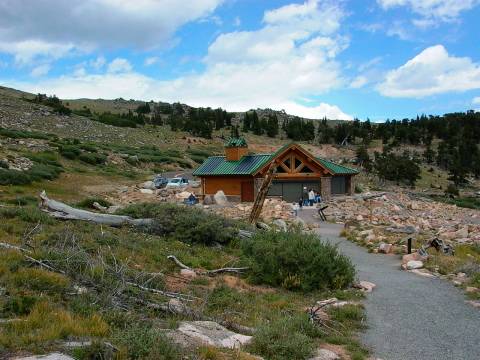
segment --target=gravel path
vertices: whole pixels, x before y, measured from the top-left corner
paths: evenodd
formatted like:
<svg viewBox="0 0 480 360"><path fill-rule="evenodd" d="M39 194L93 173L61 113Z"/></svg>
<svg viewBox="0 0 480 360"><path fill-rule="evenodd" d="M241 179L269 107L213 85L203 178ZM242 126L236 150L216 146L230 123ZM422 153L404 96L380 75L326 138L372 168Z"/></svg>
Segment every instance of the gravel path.
<svg viewBox="0 0 480 360"><path fill-rule="evenodd" d="M322 239L338 245L340 250L349 257L356 266L359 280L374 282L377 286L372 293L367 295L365 302L368 329L362 334L362 340L366 346L372 350L374 356L386 360L457 360L480 360L480 310L466 304L464 295L450 283L444 280L424 277L400 270L400 260L397 256L370 254L366 250L338 236L343 225L322 223L317 230ZM319 222L313 217L314 211L306 210L299 215L307 222Z"/></svg>

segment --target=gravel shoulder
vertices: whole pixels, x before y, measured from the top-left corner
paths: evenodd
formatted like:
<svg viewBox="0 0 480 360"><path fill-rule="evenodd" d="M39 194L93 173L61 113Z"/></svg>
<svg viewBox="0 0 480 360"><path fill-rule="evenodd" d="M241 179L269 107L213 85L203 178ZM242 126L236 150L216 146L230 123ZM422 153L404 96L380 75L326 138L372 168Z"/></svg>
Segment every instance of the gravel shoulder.
<svg viewBox="0 0 480 360"><path fill-rule="evenodd" d="M369 294L364 302L367 314L367 330L361 335L363 343L370 348L375 356L384 360L435 360L451 359L474 360L480 359L480 310L467 305L463 294L450 283L444 280L427 278L400 270L400 260L397 256L372 254L338 235L344 226L336 224L322 223L316 230L323 240L337 245L341 251L350 258L357 268L359 280L371 281L377 285L373 293ZM319 222L313 216L314 210L303 210L300 215L306 222Z"/></svg>

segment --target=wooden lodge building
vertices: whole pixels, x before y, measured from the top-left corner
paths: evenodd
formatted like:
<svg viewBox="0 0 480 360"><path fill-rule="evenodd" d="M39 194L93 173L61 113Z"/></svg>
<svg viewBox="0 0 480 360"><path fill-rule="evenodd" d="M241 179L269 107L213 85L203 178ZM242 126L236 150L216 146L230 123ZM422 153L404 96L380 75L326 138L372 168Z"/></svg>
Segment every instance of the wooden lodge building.
<svg viewBox="0 0 480 360"><path fill-rule="evenodd" d="M201 166L194 171L193 175L201 178L201 187L203 195L213 195L221 189L232 201L252 202L272 161L276 164L274 179L267 196L280 197L284 200L290 202L298 201L302 196L303 188L312 189L319 192L325 200L333 195L342 194L352 194L354 187L353 177L358 174L357 170L337 164L321 158L317 158L296 143L292 143L285 145L272 154L250 154L245 139L241 138L232 138L225 145L225 156L212 156L205 160Z"/></svg>

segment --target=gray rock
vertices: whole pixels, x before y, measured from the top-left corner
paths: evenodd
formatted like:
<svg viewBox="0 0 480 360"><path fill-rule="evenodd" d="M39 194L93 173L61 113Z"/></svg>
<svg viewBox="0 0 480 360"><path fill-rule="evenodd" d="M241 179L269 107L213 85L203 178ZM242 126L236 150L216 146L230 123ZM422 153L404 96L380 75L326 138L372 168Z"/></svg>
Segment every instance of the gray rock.
<svg viewBox="0 0 480 360"><path fill-rule="evenodd" d="M287 231L287 225L285 221L281 219L275 219L272 224L281 230L285 232Z"/></svg>
<svg viewBox="0 0 480 360"><path fill-rule="evenodd" d="M145 189L155 190L156 188L153 182L154 181L147 181L142 184L142 188Z"/></svg>
<svg viewBox="0 0 480 360"><path fill-rule="evenodd" d="M210 195L205 195L203 202L204 205L212 205L214 201L212 196Z"/></svg>
<svg viewBox="0 0 480 360"><path fill-rule="evenodd" d="M411 260L407 262L406 266L408 270L419 269L421 269L423 266L423 262L421 261Z"/></svg>
<svg viewBox="0 0 480 360"><path fill-rule="evenodd" d="M61 353L50 353L52 354L42 355L37 355L17 357L10 359L13 360L73 360L75 359L71 357Z"/></svg>
<svg viewBox="0 0 480 360"><path fill-rule="evenodd" d="M219 190L214 196L214 200L215 204L219 205L224 206L228 204L228 199L222 190Z"/></svg>
<svg viewBox="0 0 480 360"><path fill-rule="evenodd" d="M340 359L340 356L334 352L330 350L321 348L322 349L318 349L314 357L313 357L308 360L335 360Z"/></svg>
<svg viewBox="0 0 480 360"><path fill-rule="evenodd" d="M186 321L181 323L177 330L169 334L172 340L185 346L206 345L225 348L239 348L240 346L248 344L251 340L251 336L248 336L236 333L229 330L215 322L209 321Z"/></svg>

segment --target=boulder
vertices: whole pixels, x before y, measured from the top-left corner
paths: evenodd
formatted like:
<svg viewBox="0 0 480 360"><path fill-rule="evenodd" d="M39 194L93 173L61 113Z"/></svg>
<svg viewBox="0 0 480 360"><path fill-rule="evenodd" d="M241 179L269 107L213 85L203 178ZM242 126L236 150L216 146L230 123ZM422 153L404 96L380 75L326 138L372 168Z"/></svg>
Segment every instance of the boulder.
<svg viewBox="0 0 480 360"><path fill-rule="evenodd" d="M358 285L359 288L363 291L369 293L373 291L373 290L376 286L375 284L367 281L360 281Z"/></svg>
<svg viewBox="0 0 480 360"><path fill-rule="evenodd" d="M392 251L393 245L391 244L383 243L383 242L379 244L378 251L380 253L388 254Z"/></svg>
<svg viewBox="0 0 480 360"><path fill-rule="evenodd" d="M180 275L187 278L192 278L192 279L196 277L198 275L195 272L195 271L188 269L181 269L180 271Z"/></svg>
<svg viewBox="0 0 480 360"><path fill-rule="evenodd" d="M419 269L423 268L423 262L421 261L411 260L406 263L406 267L408 270Z"/></svg>
<svg viewBox="0 0 480 360"><path fill-rule="evenodd" d="M143 183L141 187L144 189L148 189L155 190L156 188L153 182L154 181L147 181Z"/></svg>
<svg viewBox="0 0 480 360"><path fill-rule="evenodd" d="M335 360L340 359L340 356L334 352L330 350L322 348L321 348L317 350L314 356L308 360Z"/></svg>
<svg viewBox="0 0 480 360"><path fill-rule="evenodd" d="M150 189L146 189L142 188L141 190L140 188L140 192L143 194L154 194L154 191Z"/></svg>
<svg viewBox="0 0 480 360"><path fill-rule="evenodd" d="M204 205L212 205L214 201L212 196L210 195L205 195L203 202Z"/></svg>
<svg viewBox="0 0 480 360"><path fill-rule="evenodd" d="M468 228L468 226L465 226L456 231L454 237L457 238L468 238L469 233Z"/></svg>
<svg viewBox="0 0 480 360"><path fill-rule="evenodd" d="M213 321L185 321L180 323L180 325L174 333L170 335L173 339L173 340L186 346L197 345L203 345L226 348L238 348L251 342L251 337L233 332Z"/></svg>
<svg viewBox="0 0 480 360"><path fill-rule="evenodd" d="M279 229L285 232L287 231L287 225L285 221L281 219L276 219L273 221L273 225Z"/></svg>
<svg viewBox="0 0 480 360"><path fill-rule="evenodd" d="M228 199L222 190L218 190L220 191L217 191L213 198L214 198L214 203L218 205L224 206L228 204Z"/></svg>

